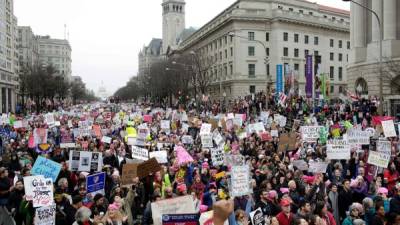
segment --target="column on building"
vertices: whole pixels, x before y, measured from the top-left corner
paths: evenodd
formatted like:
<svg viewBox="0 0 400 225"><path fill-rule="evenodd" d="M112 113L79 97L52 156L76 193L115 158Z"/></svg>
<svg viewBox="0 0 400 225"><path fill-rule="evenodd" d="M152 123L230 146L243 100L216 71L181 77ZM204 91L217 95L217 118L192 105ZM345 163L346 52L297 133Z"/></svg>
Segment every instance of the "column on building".
<svg viewBox="0 0 400 225"><path fill-rule="evenodd" d="M366 14L365 9L359 6L352 3L354 6L355 11L354 22L354 47L359 48L365 47L366 45L366 28L365 24L366 18ZM355 0L356 2L365 6L366 4L366 0Z"/></svg>
<svg viewBox="0 0 400 225"><path fill-rule="evenodd" d="M5 113L3 106L4 105L3 101L2 90L2 86L0 86L0 113Z"/></svg>
<svg viewBox="0 0 400 225"><path fill-rule="evenodd" d="M5 90L5 110L4 108L5 113L8 113L10 111L9 106L8 98L9 100L8 93L8 88L4 88Z"/></svg>
<svg viewBox="0 0 400 225"><path fill-rule="evenodd" d="M380 39L380 33L379 26L380 26L375 16L376 15L372 15L372 42L378 42ZM372 10L376 12L380 20L381 24L382 25L382 18L383 20L382 13L382 4L383 0L373 0L372 3ZM381 25L381 29L383 29L383 28ZM366 12L369 13L371 12Z"/></svg>
<svg viewBox="0 0 400 225"><path fill-rule="evenodd" d="M383 16L384 22L384 35L383 39L386 40L395 40L396 38L397 25L396 16L396 11L397 7L396 2L398 0L385 0L384 3L384 14L383 12L384 18Z"/></svg>

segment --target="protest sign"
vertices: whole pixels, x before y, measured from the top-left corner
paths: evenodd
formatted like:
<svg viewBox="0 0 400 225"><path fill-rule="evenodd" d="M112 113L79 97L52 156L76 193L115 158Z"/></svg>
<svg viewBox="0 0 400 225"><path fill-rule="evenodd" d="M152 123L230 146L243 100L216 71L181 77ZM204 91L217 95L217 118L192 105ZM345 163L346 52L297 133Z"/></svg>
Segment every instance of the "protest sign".
<svg viewBox="0 0 400 225"><path fill-rule="evenodd" d="M42 175L46 178L51 178L52 181L55 182L61 169L61 164L58 163L44 157L40 156L36 159L36 160L34 165L31 171L31 174L36 175Z"/></svg>
<svg viewBox="0 0 400 225"><path fill-rule="evenodd" d="M177 161L178 165L181 165L192 162L194 161L192 157L182 146L176 146L175 149L177 157Z"/></svg>
<svg viewBox="0 0 400 225"><path fill-rule="evenodd" d="M46 178L43 176L31 176L27 177L24 177L25 196L28 201L32 201L34 207L50 206L54 203L53 194L53 183L51 179L50 178Z"/></svg>
<svg viewBox="0 0 400 225"><path fill-rule="evenodd" d="M143 121L147 123L152 123L152 116L150 115L144 115L143 117Z"/></svg>
<svg viewBox="0 0 400 225"><path fill-rule="evenodd" d="M60 148L66 149L69 148L76 148L76 144L74 143L60 143Z"/></svg>
<svg viewBox="0 0 400 225"><path fill-rule="evenodd" d="M127 137L127 144L131 146L136 145L136 138L134 137Z"/></svg>
<svg viewBox="0 0 400 225"><path fill-rule="evenodd" d="M382 126L385 137L396 137L397 135L395 129L393 120L385 120L387 121L382 121Z"/></svg>
<svg viewBox="0 0 400 225"><path fill-rule="evenodd" d="M292 165L296 167L297 169L302 171L306 171L308 170L308 166L307 162L306 162L303 160L296 160L292 162Z"/></svg>
<svg viewBox="0 0 400 225"><path fill-rule="evenodd" d="M112 140L112 138L107 136L103 136L101 140L101 142L105 143L110 144Z"/></svg>
<svg viewBox="0 0 400 225"><path fill-rule="evenodd" d="M137 171L137 175L139 178L143 178L149 175L149 174L157 172L161 170L162 169L160 165L158 163L156 159L157 158L151 158L151 159L138 165Z"/></svg>
<svg viewBox="0 0 400 225"><path fill-rule="evenodd" d="M200 135L206 134L210 134L211 132L212 125L208 123L203 123L200 130Z"/></svg>
<svg viewBox="0 0 400 225"><path fill-rule="evenodd" d="M364 131L353 129L352 129L347 132L347 140L349 145L369 145L370 143L370 134L368 131Z"/></svg>
<svg viewBox="0 0 400 225"><path fill-rule="evenodd" d="M213 138L214 142L218 145L223 144L224 140L222 136L218 131L219 130L214 130L213 134Z"/></svg>
<svg viewBox="0 0 400 225"><path fill-rule="evenodd" d="M128 163L130 164L124 164L122 169L121 184L124 186L128 185L133 183L133 178L137 177L137 168L139 164L132 164Z"/></svg>
<svg viewBox="0 0 400 225"><path fill-rule="evenodd" d="M154 225L162 225L162 216L168 214L193 214L197 212L195 212L194 203L192 196L188 195L186 196L174 198L158 201L151 203L152 216Z"/></svg>
<svg viewBox="0 0 400 225"><path fill-rule="evenodd" d="M199 214L163 214L162 217L162 225L198 225Z"/></svg>
<svg viewBox="0 0 400 225"><path fill-rule="evenodd" d="M80 156L80 152L78 151L70 151L69 154L69 169L72 171L78 171L79 165Z"/></svg>
<svg viewBox="0 0 400 225"><path fill-rule="evenodd" d="M132 146L132 158L134 158L145 161L149 159L148 154L148 150L144 148L140 148L135 146Z"/></svg>
<svg viewBox="0 0 400 225"><path fill-rule="evenodd" d="M261 139L262 141L266 141L268 142L273 140L271 139L273 139L271 134L268 132L264 132L260 134Z"/></svg>
<svg viewBox="0 0 400 225"><path fill-rule="evenodd" d="M308 172L313 173L325 173L327 168L328 164L327 162L309 162L309 165Z"/></svg>
<svg viewBox="0 0 400 225"><path fill-rule="evenodd" d="M56 225L55 221L56 215L56 206L54 203L53 205L42 207L36 209L35 212L34 224L37 225Z"/></svg>
<svg viewBox="0 0 400 225"><path fill-rule="evenodd" d="M377 146L376 148L378 152L380 152L384 153L388 155L391 155L391 147L392 145L390 141L380 140L379 140L376 142Z"/></svg>
<svg viewBox="0 0 400 225"><path fill-rule="evenodd" d="M253 193L252 192L250 188L250 178L249 173L250 175L249 166L247 165L243 166L233 166L232 168L230 182L230 196L233 197L238 197Z"/></svg>
<svg viewBox="0 0 400 225"><path fill-rule="evenodd" d="M101 171L101 170L103 166L103 160L102 153L100 152L92 152L91 156L90 167L90 171L92 172L96 172Z"/></svg>
<svg viewBox="0 0 400 225"><path fill-rule="evenodd" d="M265 223L265 221L263 213L261 209L262 208L259 208L251 212L250 213L251 224L254 225L264 225Z"/></svg>
<svg viewBox="0 0 400 225"><path fill-rule="evenodd" d="M54 125L55 121L54 116L52 113L49 113L45 115L45 121L47 125Z"/></svg>
<svg viewBox="0 0 400 225"><path fill-rule="evenodd" d="M219 179L223 177L225 177L226 174L225 171L222 171L222 172L215 174L214 178L215 176L215 179Z"/></svg>
<svg viewBox="0 0 400 225"><path fill-rule="evenodd" d="M160 126L161 124L161 129L169 130L170 128L170 121L168 120L162 120Z"/></svg>
<svg viewBox="0 0 400 225"><path fill-rule="evenodd" d="M300 129L302 136L302 140L305 142L316 142L317 140L320 136L320 131L322 127L323 126L301 126Z"/></svg>
<svg viewBox="0 0 400 225"><path fill-rule="evenodd" d="M166 163L168 163L168 158L167 154L168 155L166 150L161 150L163 151L157 151L149 152L149 158L156 158L157 162L161 164Z"/></svg>
<svg viewBox="0 0 400 225"><path fill-rule="evenodd" d="M213 146L212 135L210 134L205 134L201 135L201 141L203 148L212 148Z"/></svg>
<svg viewBox="0 0 400 225"><path fill-rule="evenodd" d="M224 164L228 166L241 166L245 165L245 157L243 155L239 154L226 154L224 160Z"/></svg>
<svg viewBox="0 0 400 225"><path fill-rule="evenodd" d="M192 136L188 135L184 135L183 137L182 135L182 143L185 144L193 144L193 140Z"/></svg>
<svg viewBox="0 0 400 225"><path fill-rule="evenodd" d="M350 159L351 154L350 151L350 147L347 142L346 140L340 139L331 139L333 140L328 140L327 145L327 151L326 149L327 158L332 160L333 159L341 160L342 159Z"/></svg>
<svg viewBox="0 0 400 225"><path fill-rule="evenodd" d="M383 168L387 168L389 164L391 156L392 155L381 152L369 151L368 162L368 164L370 164ZM384 122L383 120L382 122Z"/></svg>
<svg viewBox="0 0 400 225"><path fill-rule="evenodd" d="M296 138L297 136L295 132L291 133L287 133L281 134L281 136L279 138L278 151L291 151L296 150Z"/></svg>
<svg viewBox="0 0 400 225"><path fill-rule="evenodd" d="M15 121L13 127L16 129L22 128L23 126L23 124L21 120L17 121Z"/></svg>
<svg viewBox="0 0 400 225"><path fill-rule="evenodd" d="M34 133L34 137L35 143L36 145L40 144L44 144L47 143L47 129L43 128L35 128L33 132Z"/></svg>
<svg viewBox="0 0 400 225"><path fill-rule="evenodd" d="M211 151L211 159L214 166L222 165L224 162L224 153L223 148L212 148Z"/></svg>
<svg viewBox="0 0 400 225"><path fill-rule="evenodd" d="M88 193L93 193L104 192L105 182L105 176L106 178L105 172L103 172L96 174L87 176L86 180L87 192Z"/></svg>
<svg viewBox="0 0 400 225"><path fill-rule="evenodd" d="M78 171L84 171L89 172L91 167L90 162L92 156L92 152L82 151L80 153L80 157L79 162Z"/></svg>
<svg viewBox="0 0 400 225"><path fill-rule="evenodd" d="M279 137L279 131L275 129L271 130L271 137Z"/></svg>

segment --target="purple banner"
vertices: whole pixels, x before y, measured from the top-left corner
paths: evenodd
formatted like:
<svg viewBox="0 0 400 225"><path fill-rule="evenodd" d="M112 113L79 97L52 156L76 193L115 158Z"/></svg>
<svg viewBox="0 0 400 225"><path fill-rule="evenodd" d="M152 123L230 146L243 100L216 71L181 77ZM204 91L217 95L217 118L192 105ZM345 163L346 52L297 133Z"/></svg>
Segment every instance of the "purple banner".
<svg viewBox="0 0 400 225"><path fill-rule="evenodd" d="M313 58L311 55L307 55L306 58L306 69L305 73L306 79L306 88L305 86L306 96L308 98L312 98L313 84L313 64Z"/></svg>

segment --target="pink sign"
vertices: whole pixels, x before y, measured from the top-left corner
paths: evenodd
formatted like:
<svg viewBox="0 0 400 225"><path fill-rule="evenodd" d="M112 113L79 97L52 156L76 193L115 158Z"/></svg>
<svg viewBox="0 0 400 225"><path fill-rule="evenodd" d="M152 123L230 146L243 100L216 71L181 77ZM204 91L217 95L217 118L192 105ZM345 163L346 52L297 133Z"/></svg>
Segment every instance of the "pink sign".
<svg viewBox="0 0 400 225"><path fill-rule="evenodd" d="M152 116L150 115L144 115L143 117L143 121L147 123L151 123L152 121Z"/></svg>
<svg viewBox="0 0 400 225"><path fill-rule="evenodd" d="M186 163L193 162L193 159L185 149L181 146L177 146L175 149L175 150L177 153L178 165L181 165Z"/></svg>

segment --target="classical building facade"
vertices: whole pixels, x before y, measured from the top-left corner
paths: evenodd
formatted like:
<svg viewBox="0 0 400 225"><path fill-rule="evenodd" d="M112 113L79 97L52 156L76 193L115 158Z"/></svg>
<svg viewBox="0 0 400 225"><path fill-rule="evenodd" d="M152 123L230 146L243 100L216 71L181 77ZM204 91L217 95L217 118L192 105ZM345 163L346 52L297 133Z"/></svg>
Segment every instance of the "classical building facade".
<svg viewBox="0 0 400 225"><path fill-rule="evenodd" d="M17 45L18 47L17 38L17 19L13 13L13 0L2 0L0 3L0 104L0 112L3 113L14 112L16 104L16 91L18 88L18 73L19 69L18 56Z"/></svg>
<svg viewBox="0 0 400 225"><path fill-rule="evenodd" d="M350 15L348 11L328 7L302 0L238 0L202 27L180 43L177 52L181 55L188 55L194 51L198 59L209 62L206 67L212 83L208 89L208 94L215 97L225 96L231 98L267 90L271 91L275 88L276 74L276 68L278 64L287 65L294 74L300 94L305 94L305 55L319 55L322 60L318 72L326 74L328 81L328 90L331 97L337 97L341 93L345 93L346 85L346 67L348 63L350 48Z"/></svg>
<svg viewBox="0 0 400 225"><path fill-rule="evenodd" d="M72 50L68 40L62 39L54 39L49 36L37 36L38 40L39 50L39 63L44 66L51 65L55 68L58 74L63 76L67 81L71 81L72 68L71 67L72 62L71 58L71 54Z"/></svg>
<svg viewBox="0 0 400 225"><path fill-rule="evenodd" d="M21 70L32 68L34 68L39 65L39 49L38 40L34 33L33 32L31 27L27 26L19 26L18 28L18 32L19 48L18 46L19 54L19 61Z"/></svg>
<svg viewBox="0 0 400 225"><path fill-rule="evenodd" d="M365 9L351 2L351 36L352 48L348 70L348 86L350 90L364 95L375 96L379 96L380 81L379 62L379 25L374 15ZM383 61L382 84L384 103L384 112L397 116L400 112L400 17L400 2L397 0L356 0L356 2L375 11L380 19L383 31L382 44Z"/></svg>
<svg viewBox="0 0 400 225"><path fill-rule="evenodd" d="M139 53L139 58L138 56L139 61L138 63L139 67L138 72L138 77L142 77L147 75L149 72L150 68L152 64L158 61L162 58L162 39L153 38L149 44L149 45L143 47Z"/></svg>

